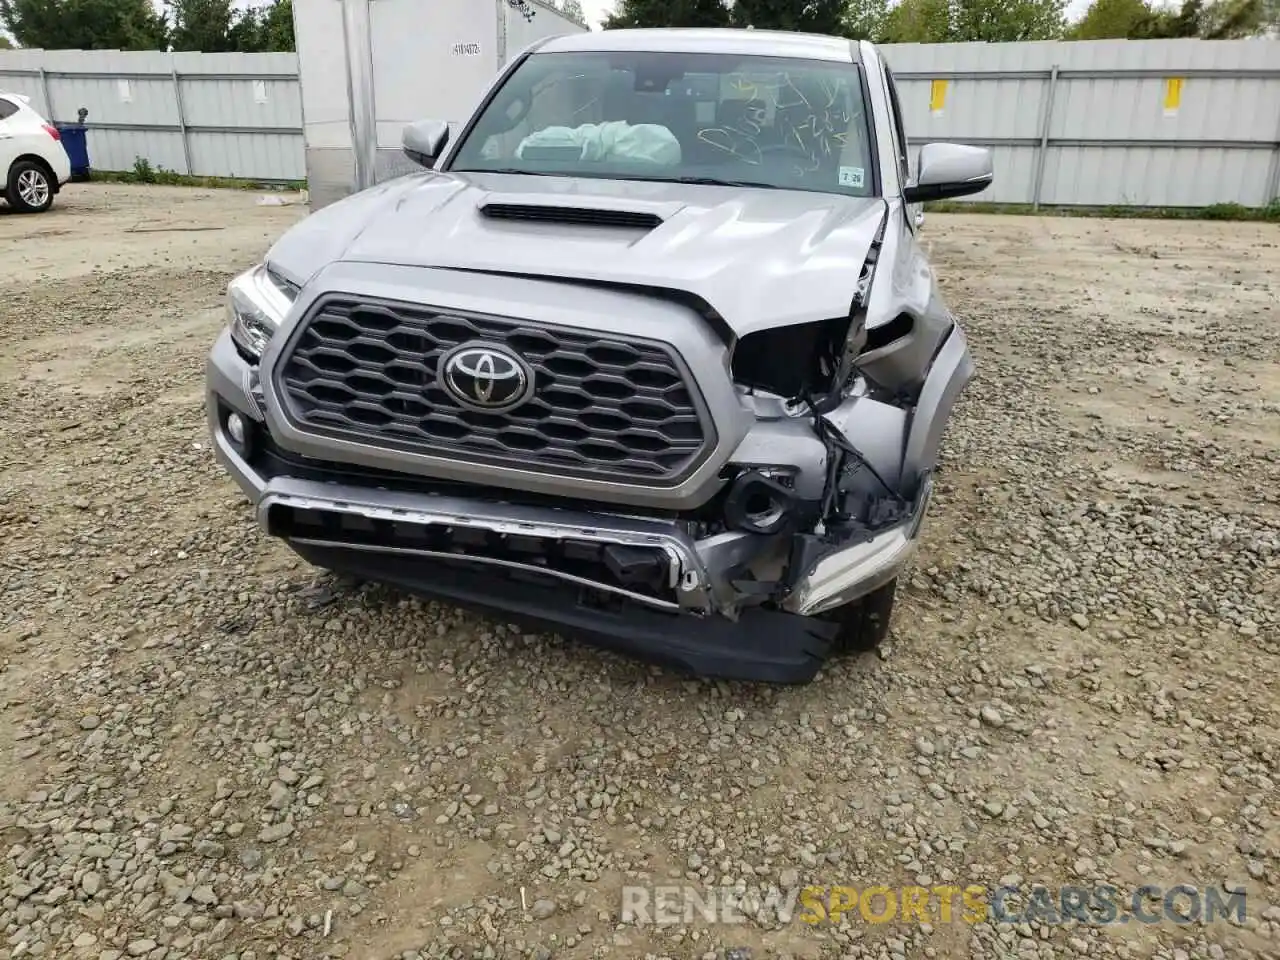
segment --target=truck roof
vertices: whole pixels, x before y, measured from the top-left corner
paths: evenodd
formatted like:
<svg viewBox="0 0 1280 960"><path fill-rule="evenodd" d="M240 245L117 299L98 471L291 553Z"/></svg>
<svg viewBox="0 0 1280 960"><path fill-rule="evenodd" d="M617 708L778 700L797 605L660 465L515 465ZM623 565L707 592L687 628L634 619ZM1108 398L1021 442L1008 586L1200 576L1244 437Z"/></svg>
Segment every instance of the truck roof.
<svg viewBox="0 0 1280 960"><path fill-rule="evenodd" d="M732 28L657 28L605 30L557 36L549 39L536 50L540 53L577 52L659 52L718 53L736 55L785 57L851 63L861 62L859 46L856 41L824 35L791 32Z"/></svg>

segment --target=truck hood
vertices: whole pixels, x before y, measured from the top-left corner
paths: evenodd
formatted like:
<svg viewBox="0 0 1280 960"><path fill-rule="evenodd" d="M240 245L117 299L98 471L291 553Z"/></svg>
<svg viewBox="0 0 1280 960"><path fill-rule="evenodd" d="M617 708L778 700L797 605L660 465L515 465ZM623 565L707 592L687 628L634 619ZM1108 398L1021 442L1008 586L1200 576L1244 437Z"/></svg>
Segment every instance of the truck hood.
<svg viewBox="0 0 1280 960"><path fill-rule="evenodd" d="M542 176L427 172L393 180L317 210L283 235L267 254L272 267L301 284L335 260L474 271L675 291L694 295L712 307L738 336L769 328L848 315L859 273L886 210L885 200L800 191ZM653 215L661 221L650 228L555 222L557 207L599 212L604 217ZM487 204L531 208L537 219L499 219L484 214Z"/></svg>

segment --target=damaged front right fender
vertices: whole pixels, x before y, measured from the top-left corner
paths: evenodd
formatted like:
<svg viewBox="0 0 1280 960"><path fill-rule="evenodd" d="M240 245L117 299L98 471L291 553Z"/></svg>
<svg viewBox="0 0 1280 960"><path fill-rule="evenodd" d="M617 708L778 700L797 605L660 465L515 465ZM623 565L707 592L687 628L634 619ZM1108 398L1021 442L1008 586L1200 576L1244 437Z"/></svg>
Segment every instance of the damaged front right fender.
<svg viewBox="0 0 1280 960"><path fill-rule="evenodd" d="M955 323L932 364L914 409L904 452L902 475L905 484L916 484L924 475L931 474L937 462L940 445L956 400L974 374L974 365L963 330Z"/></svg>
<svg viewBox="0 0 1280 960"><path fill-rule="evenodd" d="M913 556L932 494L934 472L941 442L958 396L974 375L974 366L962 329L953 325L929 370L910 419L902 456L902 468L896 485L911 502L895 522L873 530L856 526L819 535L797 537L791 563L794 579L783 605L787 611L812 617L856 601L895 579Z"/></svg>

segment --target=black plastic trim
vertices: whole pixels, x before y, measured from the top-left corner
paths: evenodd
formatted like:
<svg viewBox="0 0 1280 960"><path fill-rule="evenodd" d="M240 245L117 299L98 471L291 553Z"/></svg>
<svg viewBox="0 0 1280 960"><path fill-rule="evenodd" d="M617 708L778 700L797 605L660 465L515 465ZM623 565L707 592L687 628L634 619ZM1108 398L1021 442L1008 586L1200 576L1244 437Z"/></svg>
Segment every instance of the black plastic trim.
<svg viewBox="0 0 1280 960"><path fill-rule="evenodd" d="M488 218L512 221L532 221L579 225L653 230L665 221L656 214L632 211L549 204L527 204L488 202L479 207L480 212Z"/></svg>
<svg viewBox="0 0 1280 960"><path fill-rule="evenodd" d="M504 577L490 569L477 571L465 564L456 565L392 555L361 553L284 541L309 563L341 574L393 584L412 593L543 630L548 628L565 636L702 678L782 684L804 684L812 681L832 652L837 623L759 608L745 611L736 623L725 618L660 613L627 603L613 609L586 606L580 591L542 578Z"/></svg>

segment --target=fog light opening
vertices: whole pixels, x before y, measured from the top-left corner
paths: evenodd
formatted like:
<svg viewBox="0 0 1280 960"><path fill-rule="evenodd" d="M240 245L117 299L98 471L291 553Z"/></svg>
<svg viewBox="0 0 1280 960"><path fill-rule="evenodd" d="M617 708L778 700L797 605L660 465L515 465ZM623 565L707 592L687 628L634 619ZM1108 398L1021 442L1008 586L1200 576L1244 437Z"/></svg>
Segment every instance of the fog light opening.
<svg viewBox="0 0 1280 960"><path fill-rule="evenodd" d="M744 505L744 517L752 525L758 528L767 528L778 522L785 512L785 506L777 501L768 493L758 490L753 490L749 494Z"/></svg>
<svg viewBox="0 0 1280 960"><path fill-rule="evenodd" d="M753 470L744 474L736 480L727 495L724 508L726 524L732 528L754 533L769 535L780 533L795 521L795 505L793 495L787 487Z"/></svg>

